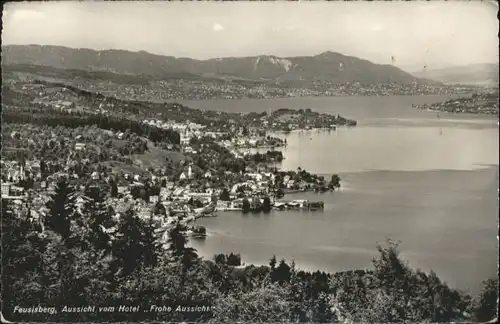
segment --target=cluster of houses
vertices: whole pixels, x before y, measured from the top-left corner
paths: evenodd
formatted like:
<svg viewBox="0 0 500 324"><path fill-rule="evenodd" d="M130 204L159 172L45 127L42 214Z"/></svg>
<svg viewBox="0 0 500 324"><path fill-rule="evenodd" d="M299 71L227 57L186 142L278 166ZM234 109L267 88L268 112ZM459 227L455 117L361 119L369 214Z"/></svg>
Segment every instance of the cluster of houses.
<svg viewBox="0 0 500 324"><path fill-rule="evenodd" d="M360 84L355 82L340 84L322 81L314 82L311 86L295 87L284 82L266 83L229 82L221 83L217 81L181 80L158 81L152 82L151 86L137 85L126 85L105 81L106 82L80 80L84 82L80 85L91 91L116 94L116 96L135 100L152 101L166 101L174 99L189 99L193 100L214 99L268 98L316 96L390 95L399 94L403 95L420 94L449 94L457 92L451 86L413 85L403 85L394 83L380 84Z"/></svg>
<svg viewBox="0 0 500 324"><path fill-rule="evenodd" d="M40 167L40 161L35 160L33 161L27 161L23 164L16 161L7 161L1 160L2 176L1 174L2 182L2 196L8 199L12 198L19 199L24 199L24 188L16 185L27 179L32 179L35 181L35 185L40 189L43 184L40 183L42 177Z"/></svg>
<svg viewBox="0 0 500 324"><path fill-rule="evenodd" d="M251 136L253 137L247 136L249 137L243 136L236 136L229 140L223 140L218 142L218 144L228 149L251 148L267 147L266 146L266 138L264 137L260 137Z"/></svg>
<svg viewBox="0 0 500 324"><path fill-rule="evenodd" d="M163 129L171 129L177 131L180 135L180 143L183 149L183 153L188 153L197 154L196 150L190 146L191 140L194 136L195 137L199 138L207 136L216 139L224 134L219 132L208 131L204 125L193 123L188 120L182 123L171 121L167 121L156 119L143 120L144 124L145 124Z"/></svg>
<svg viewBox="0 0 500 324"><path fill-rule="evenodd" d="M217 210L237 210L242 208L243 199L258 200L262 203L263 197L272 197L275 177L273 172L247 172L239 175L238 179L244 179L228 188L229 196L224 199L220 199L224 189L215 187L205 186L201 189L192 185L195 177L191 166L187 166L175 179L170 179L163 175L155 175L150 172L149 176L142 174L123 174L124 181L120 181L118 188L118 197L109 198L108 202L119 215L125 205L136 209L141 217L150 217L159 204L169 211L169 217L162 217L167 221L172 217L178 217L184 221L188 222L199 217L214 215ZM56 161L45 161L50 170L50 164L65 164L58 172L46 178L42 178L40 161L28 161L21 163L14 161L2 161L2 187L1 193L2 199L13 199L17 204L26 205L37 201L36 206L31 204L29 210L34 215L42 215L46 211L43 202L48 200L51 193L59 176L65 176L81 186L84 181L96 183L108 180L106 172L92 170L81 179L70 167L72 153L65 162L65 157ZM194 136L199 137L209 136L218 141L220 145L229 149L235 155L241 157L235 148L242 147L255 147L265 143L267 137L251 134L234 136L229 140L221 140L222 135L227 133L208 131L205 126L187 121L182 123L153 119L149 119L142 122L160 128L177 130L181 135L181 145L184 152L196 154L195 150L190 146L191 140ZM33 89L40 98L37 103L58 106L65 110L75 108L75 102L68 99L65 93L61 94L60 89L52 92L48 90ZM159 193L148 196L147 201L132 194L132 191L145 186L146 181L161 186ZM75 135L73 142L75 151L90 150L91 145L87 145L83 135ZM26 191L21 185L26 178L33 180L34 184ZM284 186L291 189L296 186L293 179L285 177ZM116 132L111 136L122 141L127 135L122 132ZM211 179L212 175L209 171L202 176L207 179ZM98 109L103 110L109 107L101 104ZM89 159L81 160L86 164L91 164ZM61 137L52 132L52 137ZM78 203L83 203L79 198Z"/></svg>
<svg viewBox="0 0 500 324"><path fill-rule="evenodd" d="M498 115L499 111L498 100L498 93L488 94L476 94L469 98L461 98L449 100L443 102L431 104L413 105L414 108L432 111L439 111L455 113L487 114L492 115Z"/></svg>
<svg viewBox="0 0 500 324"><path fill-rule="evenodd" d="M197 136L203 135L202 130L206 128L206 126L199 124L193 123L188 120L183 123L179 123L172 121L168 121L157 119L149 119L142 122L149 125L164 129L172 129L179 132L182 135L188 135L192 133Z"/></svg>
<svg viewBox="0 0 500 324"><path fill-rule="evenodd" d="M84 110L84 107L78 104L78 99L74 93L66 88L55 87L51 88L45 86L40 84L25 84L21 88L23 92L34 95L35 99L31 103L37 105L44 107L47 107L69 112L82 111Z"/></svg>
<svg viewBox="0 0 500 324"><path fill-rule="evenodd" d="M217 143L223 147L231 150L237 156L241 156L235 149L242 148L251 148L266 147L268 146L269 138L262 136L258 136L254 134L246 136L240 135L234 135L230 140L228 139L221 140L222 137L228 134L223 132L209 131L206 126L199 124L193 123L188 120L184 123L180 123L155 119L144 120L144 123L153 126L164 129L171 129L179 132L180 136L180 143L184 153L188 153L197 154L197 150L190 145L192 137L202 138L203 137L209 137L215 140L219 140ZM282 146L285 142L279 139L273 138L274 142L279 142L272 145L273 146Z"/></svg>
<svg viewBox="0 0 500 324"><path fill-rule="evenodd" d="M146 175L123 174L124 181L119 181L117 198L109 198L109 204L117 210L123 209L124 206L129 206L131 202L142 217L149 217L158 202L175 214L183 214L188 221L203 216L214 215L215 211L232 210L241 210L244 198L262 199L267 196L273 197L271 188L274 184L275 176L272 172L261 172L245 173L242 178L247 180L236 183L228 190L229 194L225 200L220 199L224 189L207 187L201 189L192 186L190 181L185 181L183 186L176 180L189 180L194 178L191 166L187 166L185 171L181 173L178 179L170 179L165 176ZM40 166L40 161L26 161L24 166L15 161L2 161L2 198L25 201L27 197L25 189L18 185L27 175L35 180L35 185L29 191L43 197L47 200L50 193L54 189L58 176L65 176L70 179L74 179L71 174L62 172L52 175L41 181ZM134 198L132 194L133 188L140 188L145 186L145 181L161 186L158 194L150 196L148 203L140 198ZM101 172L93 171L88 180L97 183L102 180L106 180ZM290 176L285 176L284 184L291 188L294 183ZM203 176L209 180L212 176L211 172L206 172ZM209 213L206 209L212 206L216 207ZM197 208L190 204L193 200L196 201ZM43 214L43 211L33 209L33 211Z"/></svg>

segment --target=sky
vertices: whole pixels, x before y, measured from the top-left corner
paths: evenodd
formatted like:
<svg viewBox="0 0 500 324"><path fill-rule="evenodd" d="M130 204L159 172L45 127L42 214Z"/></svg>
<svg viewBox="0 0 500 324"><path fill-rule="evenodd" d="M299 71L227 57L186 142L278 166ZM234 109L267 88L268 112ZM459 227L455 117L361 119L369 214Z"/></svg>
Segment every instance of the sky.
<svg viewBox="0 0 500 324"><path fill-rule="evenodd" d="M2 38L3 44L26 44L57 45L77 48L141 50L156 54L200 59L265 55L284 57L318 54L327 51L337 52L366 59L379 64L391 64L413 71L462 65L498 62L498 27L496 2L475 1L353 2L202 2L109 2L93 1L29 2L9 3L4 6Z"/></svg>

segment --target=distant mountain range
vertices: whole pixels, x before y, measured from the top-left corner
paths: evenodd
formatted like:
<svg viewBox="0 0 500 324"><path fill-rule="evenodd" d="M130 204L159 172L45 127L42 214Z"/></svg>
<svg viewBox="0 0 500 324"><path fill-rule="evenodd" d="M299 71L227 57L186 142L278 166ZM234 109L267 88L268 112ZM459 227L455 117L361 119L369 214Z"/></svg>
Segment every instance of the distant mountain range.
<svg viewBox="0 0 500 324"><path fill-rule="evenodd" d="M267 55L236 58L231 57L205 60L156 55L142 51L136 52L121 50L106 50L76 49L58 46L22 45L8 45L2 47L2 65L28 64L45 66L62 69L111 72L119 74L142 75L168 78L173 75L178 76L182 75L215 78L222 78L267 81L327 81L335 83L358 82L365 84L392 83L403 84L410 84L416 82L420 84L437 83L433 81L418 78L392 65L380 65L355 57L347 56L339 53L327 52L314 56L308 56L281 58Z"/></svg>
<svg viewBox="0 0 500 324"><path fill-rule="evenodd" d="M472 84L479 85L498 84L499 80L499 64L474 64L470 65L453 67L415 72L413 75L419 78L425 78L448 84Z"/></svg>

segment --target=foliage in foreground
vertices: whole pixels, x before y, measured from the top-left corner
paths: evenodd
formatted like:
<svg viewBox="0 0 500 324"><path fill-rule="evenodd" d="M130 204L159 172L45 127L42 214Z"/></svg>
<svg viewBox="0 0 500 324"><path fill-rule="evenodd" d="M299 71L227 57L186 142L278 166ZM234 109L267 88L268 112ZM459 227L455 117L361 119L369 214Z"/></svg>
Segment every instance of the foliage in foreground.
<svg viewBox="0 0 500 324"><path fill-rule="evenodd" d="M470 297L447 286L433 272L429 274L412 270L399 256L396 242L388 241L386 246L378 246L379 256L373 260L373 269L330 274L318 271L310 272L300 271L284 260L278 262L274 256L268 266L234 267L238 262L228 262L229 258L223 255L214 256L214 261L200 259L194 249L187 247L187 240L182 226L175 226L168 231L168 249L163 249L151 223L130 210L116 223L104 209L101 195L89 188L82 216L75 206L75 190L63 180L59 183L48 207L50 211L44 222L43 234L39 225L15 215L5 201L2 205L3 259L2 288L3 315L9 320L20 321L135 321L146 320L199 321L215 323L250 322L317 322L326 323L353 322L360 323L383 322L446 322L464 320L490 320L496 313L497 280L488 280L484 291L474 303ZM83 305L108 306L140 306L140 312L106 312L68 313L60 312L64 306L79 306ZM56 308L59 312L51 315L46 313L20 314L13 312L15 305L37 305ZM211 311L187 312L175 308L193 306L208 306ZM171 312L150 311L152 305L173 307ZM231 259L240 257L232 254Z"/></svg>

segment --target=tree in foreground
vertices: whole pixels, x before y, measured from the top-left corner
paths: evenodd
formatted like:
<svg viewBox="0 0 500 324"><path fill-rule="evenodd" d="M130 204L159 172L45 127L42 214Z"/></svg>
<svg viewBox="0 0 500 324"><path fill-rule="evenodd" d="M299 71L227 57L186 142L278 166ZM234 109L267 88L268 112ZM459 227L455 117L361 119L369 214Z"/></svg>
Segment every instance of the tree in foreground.
<svg viewBox="0 0 500 324"><path fill-rule="evenodd" d="M305 301L306 301L304 282L298 278L297 272L295 266L295 264L292 260L292 264L289 268L289 279L287 295L287 300L290 305L290 313L293 322L302 322L311 321L311 318L307 318L311 315L307 310L308 306Z"/></svg>
<svg viewBox="0 0 500 324"><path fill-rule="evenodd" d="M215 303L214 317L208 323L233 323L237 322L266 323L290 322L290 303L286 301L286 289L276 284L272 284L264 287L259 287L246 293L241 294L238 296L233 294L225 296L221 296Z"/></svg>
<svg viewBox="0 0 500 324"><path fill-rule="evenodd" d="M241 258L240 254L236 254L230 253L227 257L227 262L226 264L230 266L240 266L241 264Z"/></svg>
<svg viewBox="0 0 500 324"><path fill-rule="evenodd" d="M187 246L188 240L185 233L185 227L180 224L176 224L175 226L171 228L168 232L168 238L167 242L168 246L167 251L169 255L171 261L177 262L181 262L184 267L188 268L198 260L198 256L195 249Z"/></svg>
<svg viewBox="0 0 500 324"><path fill-rule="evenodd" d="M82 211L82 216L87 226L87 238L89 243L99 250L109 250L111 245L111 237L109 233L116 224L112 217L112 215L107 207L105 203L106 195L104 190L97 186L89 186L85 192L85 202Z"/></svg>
<svg viewBox="0 0 500 324"><path fill-rule="evenodd" d="M1 212L2 254L1 262L2 270L1 276L2 288L2 306L3 314L12 314L13 310L16 305L29 304L35 305L41 303L44 299L43 287L40 284L40 273L39 269L42 261L41 256L44 249L44 245L37 232L33 230L32 224L27 220L18 217L12 209L10 203L6 200L2 199ZM8 318L12 321L16 318Z"/></svg>
<svg viewBox="0 0 500 324"><path fill-rule="evenodd" d="M445 283L441 282L435 273L426 274L420 271L412 271L399 255L398 243L388 239L386 248L379 244L378 248L380 255L373 260L374 270L369 272L359 271L361 273L342 273L334 274L331 284L333 295L332 301L337 308L336 314L343 318L348 318L355 322L448 322L466 319L470 297L449 287Z"/></svg>
<svg viewBox="0 0 500 324"><path fill-rule="evenodd" d="M474 310L474 314L477 321L483 322L492 320L498 317L498 297L499 283L498 278L485 280L484 282L484 286L479 296Z"/></svg>
<svg viewBox="0 0 500 324"><path fill-rule="evenodd" d="M139 218L135 211L129 209L123 217L118 227L117 234L117 238L113 244L114 266L116 270L122 269L121 274L126 275L141 267L147 263L154 263L157 252L154 243L154 235L148 224Z"/></svg>
<svg viewBox="0 0 500 324"><path fill-rule="evenodd" d="M226 255L222 253L221 253L213 256L213 260L215 264L225 265L227 261Z"/></svg>
<svg viewBox="0 0 500 324"><path fill-rule="evenodd" d="M56 184L54 194L52 194L46 206L50 210L44 221L44 224L46 228L60 234L64 241L68 242L71 235L71 230L72 224L78 217L75 204L76 202L76 197L74 189L69 184L65 178L61 178Z"/></svg>

